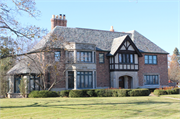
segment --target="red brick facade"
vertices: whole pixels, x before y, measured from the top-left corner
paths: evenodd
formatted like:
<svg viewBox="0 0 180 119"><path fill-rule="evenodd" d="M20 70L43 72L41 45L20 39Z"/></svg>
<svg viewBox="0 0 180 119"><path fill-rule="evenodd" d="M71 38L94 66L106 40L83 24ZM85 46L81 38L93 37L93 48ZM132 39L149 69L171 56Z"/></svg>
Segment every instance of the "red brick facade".
<svg viewBox="0 0 180 119"><path fill-rule="evenodd" d="M138 73L139 81L139 86L143 86L143 81L144 77L143 76L144 74L153 73L159 74L160 78L159 76L160 81L160 85L168 85L168 63L167 54L156 54L142 53L143 57L140 57L139 60L139 69ZM156 55L157 57L157 65L155 65L145 64L144 59L144 55Z"/></svg>
<svg viewBox="0 0 180 119"><path fill-rule="evenodd" d="M96 51L96 65L97 79L97 87L109 87L110 85L110 77L109 64L109 60L106 56L107 52L100 51ZM99 63L99 53L104 53L104 63Z"/></svg>
<svg viewBox="0 0 180 119"><path fill-rule="evenodd" d="M50 74L50 84L52 84L54 80L51 79L55 79L56 76L57 80L58 81L60 82L56 84L53 88L65 88L66 86L66 82L65 73L63 74L64 69L65 71L65 51L63 50L61 50L61 53L60 62L55 62L55 60L54 53L48 53L48 52L44 54L46 59L45 63L46 62L48 63L48 67L50 66L51 67L49 72ZM43 68L46 70L45 77L46 82L48 79L47 68ZM45 65L44 67L46 67ZM56 70L57 68L57 72Z"/></svg>

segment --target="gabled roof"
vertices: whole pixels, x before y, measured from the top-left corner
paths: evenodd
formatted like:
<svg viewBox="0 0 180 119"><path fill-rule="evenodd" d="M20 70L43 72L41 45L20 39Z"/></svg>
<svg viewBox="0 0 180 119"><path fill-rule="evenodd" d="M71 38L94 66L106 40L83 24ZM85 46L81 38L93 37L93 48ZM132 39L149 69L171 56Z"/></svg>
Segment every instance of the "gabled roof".
<svg viewBox="0 0 180 119"><path fill-rule="evenodd" d="M116 54L119 49L121 49L121 48L124 44L127 40L128 41L132 47L133 47L135 51L138 55L139 56L141 57L142 55L136 46L132 41L130 37L127 35L123 36L120 36L122 37L116 38L114 39L112 44L111 51L109 54L109 56L113 55L117 55Z"/></svg>
<svg viewBox="0 0 180 119"><path fill-rule="evenodd" d="M114 55L115 53L118 49L124 40L127 36L127 35L123 36L122 36L114 39L111 47L111 51L110 51L109 55Z"/></svg>
<svg viewBox="0 0 180 119"><path fill-rule="evenodd" d="M115 32L100 30L91 29L77 28L72 28L60 26L56 26L50 33L37 44L35 46L31 51L32 52L47 46L49 43L49 38L50 40L52 33L53 35L57 34L62 37L68 42L87 43L95 44L96 46L96 50L107 51L111 51L112 48L111 47L114 41L112 40L121 36L128 35L129 35L134 43L136 45L140 52L159 53L168 54L168 53L152 42L146 38L136 31L126 32ZM54 42L52 48L58 48L60 47L60 43L57 41L55 44Z"/></svg>

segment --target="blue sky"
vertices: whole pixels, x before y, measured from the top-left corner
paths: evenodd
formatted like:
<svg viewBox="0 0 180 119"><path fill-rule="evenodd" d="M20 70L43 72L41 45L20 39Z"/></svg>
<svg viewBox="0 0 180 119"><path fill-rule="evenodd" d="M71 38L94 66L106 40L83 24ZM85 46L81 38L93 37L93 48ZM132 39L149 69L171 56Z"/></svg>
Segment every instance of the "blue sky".
<svg viewBox="0 0 180 119"><path fill-rule="evenodd" d="M41 27L46 28L50 31L51 29L51 25L50 20L53 14L55 15L64 14L66 15L67 23L67 27L75 27L95 29L104 30L109 30L110 26L114 26L115 31L123 32L134 30L136 30L166 51L171 54L176 46L180 51L180 22L179 24L180 18L180 0L83 0L49 0L51 1L45 0L36 0L37 7L42 13L38 20L30 19L25 17L21 19L24 23L33 24Z"/></svg>

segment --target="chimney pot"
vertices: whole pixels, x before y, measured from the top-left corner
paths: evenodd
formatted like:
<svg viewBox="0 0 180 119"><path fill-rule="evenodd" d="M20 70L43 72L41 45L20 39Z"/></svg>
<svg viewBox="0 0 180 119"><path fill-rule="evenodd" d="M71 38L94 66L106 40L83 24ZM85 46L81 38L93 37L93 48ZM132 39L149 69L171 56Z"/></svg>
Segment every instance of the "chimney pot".
<svg viewBox="0 0 180 119"><path fill-rule="evenodd" d="M65 15L63 15L63 19L65 19Z"/></svg>
<svg viewBox="0 0 180 119"><path fill-rule="evenodd" d="M60 19L62 19L62 14L60 14Z"/></svg>
<svg viewBox="0 0 180 119"><path fill-rule="evenodd" d="M56 18L58 18L58 15L56 15Z"/></svg>
<svg viewBox="0 0 180 119"><path fill-rule="evenodd" d="M52 15L53 20L55 17L55 15Z"/></svg>
<svg viewBox="0 0 180 119"><path fill-rule="evenodd" d="M114 32L113 26L112 25L110 31Z"/></svg>

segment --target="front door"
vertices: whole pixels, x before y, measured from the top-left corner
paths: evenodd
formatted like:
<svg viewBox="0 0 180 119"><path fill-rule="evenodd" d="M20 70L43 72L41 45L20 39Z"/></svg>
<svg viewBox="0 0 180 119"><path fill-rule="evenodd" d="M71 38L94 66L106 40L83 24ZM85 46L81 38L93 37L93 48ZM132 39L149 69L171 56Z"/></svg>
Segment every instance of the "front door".
<svg viewBox="0 0 180 119"><path fill-rule="evenodd" d="M124 88L124 76L120 76L122 77L119 77L119 88Z"/></svg>
<svg viewBox="0 0 180 119"><path fill-rule="evenodd" d="M68 71L68 89L73 89L74 87L74 71Z"/></svg>

